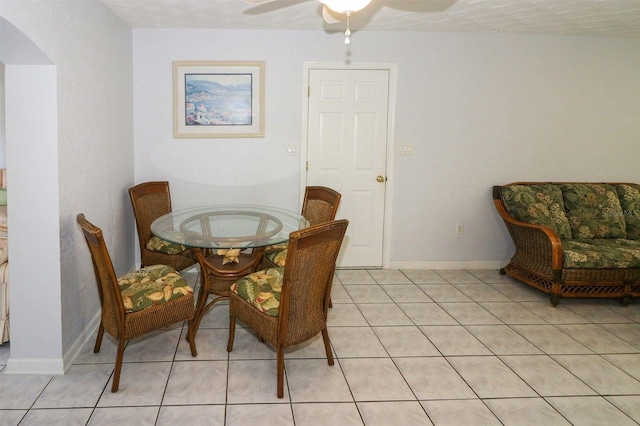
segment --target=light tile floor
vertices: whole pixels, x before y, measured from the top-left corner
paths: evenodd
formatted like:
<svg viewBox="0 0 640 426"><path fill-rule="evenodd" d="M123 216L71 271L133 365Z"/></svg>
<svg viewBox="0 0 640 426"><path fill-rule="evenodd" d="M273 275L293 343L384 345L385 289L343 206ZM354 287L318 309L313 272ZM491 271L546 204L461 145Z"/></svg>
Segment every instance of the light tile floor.
<svg viewBox="0 0 640 426"><path fill-rule="evenodd" d="M93 341L88 342L65 376L35 376L0 374L0 425L147 425L370 425L636 425L640 423L640 304L636 299L626 308L616 300L565 299L554 309L547 296L492 270L340 270L336 273L328 322L336 364L328 367L320 338L286 352L285 398L276 398L275 353L247 330L238 327L233 352L226 353L228 319L227 306L222 303L207 314L197 337L198 356L192 359L180 325L131 342L126 351L119 393L109 392L115 354L114 340L105 337L100 354L92 353ZM0 346L0 370L4 368L11 346ZM194 269L186 275L195 282Z"/></svg>

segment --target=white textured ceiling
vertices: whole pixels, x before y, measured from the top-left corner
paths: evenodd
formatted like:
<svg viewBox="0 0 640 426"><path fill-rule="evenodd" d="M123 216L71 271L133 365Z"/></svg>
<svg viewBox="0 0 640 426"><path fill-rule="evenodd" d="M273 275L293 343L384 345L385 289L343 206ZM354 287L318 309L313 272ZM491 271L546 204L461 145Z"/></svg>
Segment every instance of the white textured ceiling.
<svg viewBox="0 0 640 426"><path fill-rule="evenodd" d="M351 30L381 31L470 32L490 32L631 37L640 38L640 0L373 0L369 7L351 17ZM343 31L345 23L329 24L324 23L321 12L322 8L319 0L278 0L255 6L240 0L102 0L112 11L133 28L205 28L228 29L277 29Z"/></svg>

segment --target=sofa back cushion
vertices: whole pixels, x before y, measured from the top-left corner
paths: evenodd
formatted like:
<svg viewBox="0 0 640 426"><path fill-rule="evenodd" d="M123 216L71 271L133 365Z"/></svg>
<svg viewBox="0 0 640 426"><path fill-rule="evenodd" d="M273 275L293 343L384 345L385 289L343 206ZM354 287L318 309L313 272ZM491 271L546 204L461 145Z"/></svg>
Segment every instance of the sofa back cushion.
<svg viewBox="0 0 640 426"><path fill-rule="evenodd" d="M616 187L626 225L627 239L640 239L640 185L634 184L618 184Z"/></svg>
<svg viewBox="0 0 640 426"><path fill-rule="evenodd" d="M568 183L561 185L565 208L571 229L572 237L576 239L603 238L627 238L626 224L621 205L615 187L609 184L595 183Z"/></svg>
<svg viewBox="0 0 640 426"><path fill-rule="evenodd" d="M558 185L546 184L517 184L502 187L501 194L504 205L511 216L518 220L533 224L546 226L556 232L561 239L568 239L572 238L572 233L568 219L565 213L563 198L561 190Z"/></svg>

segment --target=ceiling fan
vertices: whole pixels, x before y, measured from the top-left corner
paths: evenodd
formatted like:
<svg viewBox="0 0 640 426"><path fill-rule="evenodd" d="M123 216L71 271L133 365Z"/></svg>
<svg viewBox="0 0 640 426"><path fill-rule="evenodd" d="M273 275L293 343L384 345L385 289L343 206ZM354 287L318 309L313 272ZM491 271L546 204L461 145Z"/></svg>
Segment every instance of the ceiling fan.
<svg viewBox="0 0 640 426"><path fill-rule="evenodd" d="M322 14L324 21L328 24L334 24L346 20L347 26L345 33L345 44L350 44L350 16L357 13L365 8L370 9L371 14L375 13L383 7L388 7L404 11L413 12L432 12L444 10L453 4L457 0L317 0L323 5L322 10ZM255 5L259 5L267 3L281 3L281 7L291 6L308 0L243 0L247 3Z"/></svg>

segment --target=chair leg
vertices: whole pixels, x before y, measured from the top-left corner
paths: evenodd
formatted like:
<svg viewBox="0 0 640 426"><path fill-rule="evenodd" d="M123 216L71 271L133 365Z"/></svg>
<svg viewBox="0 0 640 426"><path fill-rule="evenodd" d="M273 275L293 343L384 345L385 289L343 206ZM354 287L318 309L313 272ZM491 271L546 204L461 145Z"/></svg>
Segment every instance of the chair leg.
<svg viewBox="0 0 640 426"><path fill-rule="evenodd" d="M328 296L328 308L332 308L333 306L331 296L332 287L335 271L335 263L331 274L329 278L327 290Z"/></svg>
<svg viewBox="0 0 640 426"><path fill-rule="evenodd" d="M277 351L277 398L283 398L283 391L284 385L283 387L284 377L284 349L282 346L278 346Z"/></svg>
<svg viewBox="0 0 640 426"><path fill-rule="evenodd" d="M195 343L195 339L192 332L193 328L194 322L193 320L188 320L188 325L187 338L189 342L191 353L193 357L197 356L197 351Z"/></svg>
<svg viewBox="0 0 640 426"><path fill-rule="evenodd" d="M124 351L127 341L121 338L118 343L117 353L116 360L115 369L112 383L112 387L111 392L117 392L118 389L123 359L123 355Z"/></svg>
<svg viewBox="0 0 640 426"><path fill-rule="evenodd" d="M329 337L327 328L326 325L322 331L322 333L323 339L328 362L329 365L334 365L334 361Z"/></svg>
<svg viewBox="0 0 640 426"><path fill-rule="evenodd" d="M101 321L97 334L96 341L94 347L94 353L98 353L100 351L101 345L102 340L104 332L104 328L102 323Z"/></svg>
<svg viewBox="0 0 640 426"><path fill-rule="evenodd" d="M230 316L229 333L227 349L228 352L231 352L233 347L235 331L235 325L236 321L235 316L231 315Z"/></svg>

